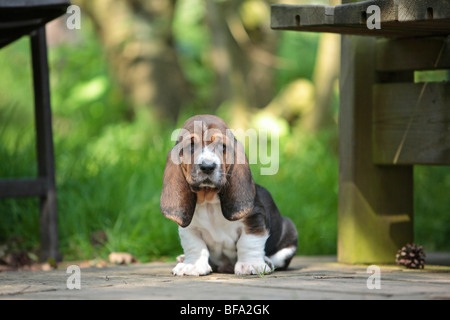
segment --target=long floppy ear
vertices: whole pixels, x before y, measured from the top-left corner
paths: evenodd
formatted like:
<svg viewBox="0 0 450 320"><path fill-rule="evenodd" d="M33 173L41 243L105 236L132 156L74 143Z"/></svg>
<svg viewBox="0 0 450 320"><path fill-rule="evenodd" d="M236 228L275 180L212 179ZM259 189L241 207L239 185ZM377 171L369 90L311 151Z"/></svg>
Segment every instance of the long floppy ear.
<svg viewBox="0 0 450 320"><path fill-rule="evenodd" d="M164 216L178 223L183 228L188 226L191 222L194 213L196 202L196 195L191 191L182 171L181 165L177 165L173 161L171 156L173 148L168 155L163 178L163 185L160 202L160 210Z"/></svg>
<svg viewBox="0 0 450 320"><path fill-rule="evenodd" d="M256 195L255 186L243 145L234 138L234 163L232 164L228 173L228 182L225 186L219 193L222 212L225 218L231 221L239 220L244 217L252 211L254 207L255 195Z"/></svg>

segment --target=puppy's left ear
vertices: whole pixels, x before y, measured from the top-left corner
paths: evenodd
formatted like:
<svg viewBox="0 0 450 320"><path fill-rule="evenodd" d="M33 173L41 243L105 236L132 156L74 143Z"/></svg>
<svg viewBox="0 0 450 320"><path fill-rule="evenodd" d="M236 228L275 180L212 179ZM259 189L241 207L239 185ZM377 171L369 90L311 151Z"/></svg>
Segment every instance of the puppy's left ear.
<svg viewBox="0 0 450 320"><path fill-rule="evenodd" d="M196 202L196 196L190 189L184 175L180 164L175 164L172 160L172 149L168 155L163 178L163 186L160 201L160 210L164 216L178 223L182 227L187 227L191 222L194 213Z"/></svg>
<svg viewBox="0 0 450 320"><path fill-rule="evenodd" d="M222 212L225 218L231 221L239 220L253 211L256 193L255 186L243 145L234 138L234 163L232 164L228 173L228 182L225 186L219 193Z"/></svg>

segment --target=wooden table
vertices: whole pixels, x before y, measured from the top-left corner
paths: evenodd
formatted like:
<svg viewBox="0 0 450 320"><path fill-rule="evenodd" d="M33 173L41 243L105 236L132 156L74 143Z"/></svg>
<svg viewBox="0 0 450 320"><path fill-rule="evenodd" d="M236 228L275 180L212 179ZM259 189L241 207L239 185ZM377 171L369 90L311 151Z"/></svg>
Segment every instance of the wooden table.
<svg viewBox="0 0 450 320"><path fill-rule="evenodd" d="M342 33L340 89L340 110L339 125L340 147L338 227L338 261L348 263L394 263L396 251L407 243L413 242L413 166L418 164L427 165L450 165L450 86L449 81L414 83L415 71L450 69L450 0L375 0L358 2L350 0L339 6L273 5L271 27L278 30ZM367 21L373 22L373 11L366 11L371 4L380 7L381 29L368 29Z"/></svg>
<svg viewBox="0 0 450 320"><path fill-rule="evenodd" d="M61 259L58 246L57 207L52 129L49 82L45 25L48 22L65 13L70 1L66 0L0 0L0 48L5 46L25 35L29 35L31 40L31 50L33 73L37 151L38 171L38 178L16 179L8 179L0 180L0 198L11 197L40 197L41 261L50 258L57 260Z"/></svg>

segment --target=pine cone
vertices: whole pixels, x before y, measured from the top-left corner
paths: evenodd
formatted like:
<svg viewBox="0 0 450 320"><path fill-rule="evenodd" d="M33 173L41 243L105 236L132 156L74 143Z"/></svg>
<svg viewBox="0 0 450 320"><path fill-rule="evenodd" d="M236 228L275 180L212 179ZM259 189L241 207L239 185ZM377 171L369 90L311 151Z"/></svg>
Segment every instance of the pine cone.
<svg viewBox="0 0 450 320"><path fill-rule="evenodd" d="M414 244L408 244L401 248L396 255L396 262L397 264L406 266L407 268L416 269L423 269L425 265L425 254L422 246L418 246Z"/></svg>

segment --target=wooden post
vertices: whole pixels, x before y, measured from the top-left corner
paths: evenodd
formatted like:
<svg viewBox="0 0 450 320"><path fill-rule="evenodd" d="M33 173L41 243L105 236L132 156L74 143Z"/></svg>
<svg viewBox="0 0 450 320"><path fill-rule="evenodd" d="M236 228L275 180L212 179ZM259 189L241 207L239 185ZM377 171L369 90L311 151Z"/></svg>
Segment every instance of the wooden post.
<svg viewBox="0 0 450 320"><path fill-rule="evenodd" d="M57 207L53 143L51 113L49 82L45 25L35 31L30 35L31 43L33 74L35 105L35 120L37 140L38 175L40 179L45 179L47 187L45 195L40 197L40 209L41 251L41 260L45 261L51 258L57 261L61 259L58 246L58 232Z"/></svg>
<svg viewBox="0 0 450 320"><path fill-rule="evenodd" d="M375 63L375 48L376 42L375 37L343 36L341 54L340 99L340 114L339 123L340 145L338 239L338 261L345 263L393 263L398 249L405 244L413 241L413 166L378 166L373 163L372 136L372 124L373 110L378 107L373 104L373 86L376 80Z"/></svg>

